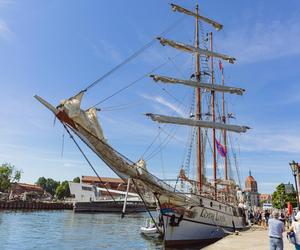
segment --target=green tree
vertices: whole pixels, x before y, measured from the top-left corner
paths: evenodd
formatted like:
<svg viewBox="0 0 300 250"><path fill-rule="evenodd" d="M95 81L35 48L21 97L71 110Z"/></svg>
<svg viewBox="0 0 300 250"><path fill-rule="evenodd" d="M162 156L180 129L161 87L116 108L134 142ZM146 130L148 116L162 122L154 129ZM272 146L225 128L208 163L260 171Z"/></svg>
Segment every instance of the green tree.
<svg viewBox="0 0 300 250"><path fill-rule="evenodd" d="M41 187L45 190L46 189L46 185L47 179L44 177L39 177L35 184Z"/></svg>
<svg viewBox="0 0 300 250"><path fill-rule="evenodd" d="M70 195L69 185L68 181L63 181L56 189L56 190L55 194L58 199L62 199L66 197L69 197Z"/></svg>
<svg viewBox="0 0 300 250"><path fill-rule="evenodd" d="M8 192L9 188L11 187L11 183L14 182L19 182L21 178L21 170L17 170L14 165L12 165L9 163L3 163L0 167L0 191L3 192Z"/></svg>
<svg viewBox="0 0 300 250"><path fill-rule="evenodd" d="M39 177L36 183L38 185L42 187L45 191L49 193L53 196L54 196L57 188L60 184L60 182L56 181L51 178Z"/></svg>
<svg viewBox="0 0 300 250"><path fill-rule="evenodd" d="M80 177L75 177L73 180L74 183L80 183Z"/></svg>
<svg viewBox="0 0 300 250"><path fill-rule="evenodd" d="M263 207L263 204L268 202L266 201L268 200L261 200L259 201L260 207Z"/></svg>
<svg viewBox="0 0 300 250"><path fill-rule="evenodd" d="M292 193L288 194L285 191L285 185L282 183L276 187L276 189L272 195L272 203L273 207L278 208L278 209L286 207L287 202L291 202L292 206L295 207L297 206L296 193L294 189Z"/></svg>

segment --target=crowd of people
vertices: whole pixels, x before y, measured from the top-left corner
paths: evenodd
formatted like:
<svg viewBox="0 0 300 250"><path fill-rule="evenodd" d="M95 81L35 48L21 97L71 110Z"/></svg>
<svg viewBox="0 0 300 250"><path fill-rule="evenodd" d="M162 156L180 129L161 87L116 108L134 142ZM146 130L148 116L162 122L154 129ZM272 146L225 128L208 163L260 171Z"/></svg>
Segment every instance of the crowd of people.
<svg viewBox="0 0 300 250"><path fill-rule="evenodd" d="M248 213L248 220L250 225L257 225L269 230L268 231L270 246L270 250L283 250L283 237L285 237L284 231L286 235L291 243L294 244L296 250L300 250L300 212L293 212L284 210L280 211L276 210L271 211L269 210L259 210L253 211L249 210Z"/></svg>
<svg viewBox="0 0 300 250"><path fill-rule="evenodd" d="M271 211L267 210L261 210L251 211L252 210L248 211L248 218L249 224L253 225L254 224L261 226L264 228L267 228L268 226L268 222L271 216ZM281 211L279 215L279 220L280 220L287 226L291 225L291 216L288 215L287 211Z"/></svg>

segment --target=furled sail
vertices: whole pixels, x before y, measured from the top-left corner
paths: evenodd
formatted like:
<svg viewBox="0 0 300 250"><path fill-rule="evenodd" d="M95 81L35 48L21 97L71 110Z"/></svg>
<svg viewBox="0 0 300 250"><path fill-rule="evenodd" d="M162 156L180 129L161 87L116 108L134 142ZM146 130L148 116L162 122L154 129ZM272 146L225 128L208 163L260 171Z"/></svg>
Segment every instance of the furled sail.
<svg viewBox="0 0 300 250"><path fill-rule="evenodd" d="M161 115L149 113L145 114L150 117L153 121L156 121L160 123L170 123L174 124L183 125L193 126L205 128L220 129L224 129L228 131L237 132L237 133L246 132L249 127L245 126L232 125L221 123L220 123L198 120L176 117Z"/></svg>
<svg viewBox="0 0 300 250"><path fill-rule="evenodd" d="M195 13L186 9L175 4L171 4L172 8L173 11L177 11L191 16L197 17L201 20L211 25L217 30L219 31L220 30L223 28L223 25L217 22L203 16L199 15L198 15Z"/></svg>
<svg viewBox="0 0 300 250"><path fill-rule="evenodd" d="M80 109L81 102L84 92L81 92L75 96L70 98L67 100L62 100L60 106L59 104L59 108L60 110L63 106L65 112L68 116L70 118L74 121L77 122L81 122L87 130L94 134L96 137L102 140L107 141L104 137L102 129L98 121L96 109L94 108L89 109L85 111ZM58 116L63 113L61 112L56 115Z"/></svg>
<svg viewBox="0 0 300 250"><path fill-rule="evenodd" d="M236 60L235 58L230 56L219 53L213 52L209 50L199 48L195 48L194 46L189 45L173 41L173 40L166 39L161 37L157 37L157 38L163 46L167 45L177 49L180 50L191 53L195 53L197 52L201 54L203 54L207 56L211 56L225 60L233 64Z"/></svg>
<svg viewBox="0 0 300 250"><path fill-rule="evenodd" d="M189 86L195 87L199 87L211 90L222 92L227 92L232 94L243 95L243 94L245 90L241 88L229 87L231 86L215 85L209 84L196 81L189 80L185 80L168 77L164 76L156 75L150 75L150 77L152 77L155 82L160 81L164 83L173 83L173 84L177 83Z"/></svg>

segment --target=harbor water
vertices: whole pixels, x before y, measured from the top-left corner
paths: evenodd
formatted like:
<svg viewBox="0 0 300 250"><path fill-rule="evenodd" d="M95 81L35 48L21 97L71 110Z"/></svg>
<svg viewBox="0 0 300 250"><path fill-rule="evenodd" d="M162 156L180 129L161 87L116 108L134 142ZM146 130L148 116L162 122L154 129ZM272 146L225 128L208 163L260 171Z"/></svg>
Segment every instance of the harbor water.
<svg viewBox="0 0 300 250"><path fill-rule="evenodd" d="M161 239L146 238L139 234L139 228L145 224L145 219L149 217L147 213L131 214L126 215L122 220L120 214L106 213L74 213L70 210L61 210L59 211L32 211L28 212L14 211L0 211L0 250L13 249L79 249L162 249L162 243Z"/></svg>

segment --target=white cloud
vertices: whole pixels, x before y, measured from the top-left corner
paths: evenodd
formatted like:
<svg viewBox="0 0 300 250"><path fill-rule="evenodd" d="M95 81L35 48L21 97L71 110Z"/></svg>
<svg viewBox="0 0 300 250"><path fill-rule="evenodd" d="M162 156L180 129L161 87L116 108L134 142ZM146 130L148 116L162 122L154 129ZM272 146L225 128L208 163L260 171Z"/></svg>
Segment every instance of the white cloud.
<svg viewBox="0 0 300 250"><path fill-rule="evenodd" d="M0 19L0 38L7 40L11 40L12 36L13 36L13 32L10 29L7 24L4 20Z"/></svg>
<svg viewBox="0 0 300 250"><path fill-rule="evenodd" d="M15 1L11 0L0 0L0 5L6 5L15 4Z"/></svg>
<svg viewBox="0 0 300 250"><path fill-rule="evenodd" d="M179 115L184 117L186 114L183 110L176 105L164 99L163 97L159 96L153 96L145 95L145 94L141 96L146 99L151 100L164 106L173 111Z"/></svg>
<svg viewBox="0 0 300 250"><path fill-rule="evenodd" d="M141 54L141 60L146 63L152 65L158 65L166 61L165 57L165 53L162 53L162 51L160 48L154 47L153 46L151 47L144 51L145 52Z"/></svg>
<svg viewBox="0 0 300 250"><path fill-rule="evenodd" d="M140 138L152 137L156 135L157 131L156 132L156 127L152 126L148 126L138 120L129 119L125 119L122 117L115 117L117 116L112 117L108 115L102 117L102 122L100 123L101 125L103 121L103 125L104 135L107 136L107 140L120 139L120 135L122 135L122 139L120 140L124 140L124 137L127 136L132 137L132 131L135 131L134 135L137 140L138 136Z"/></svg>
<svg viewBox="0 0 300 250"><path fill-rule="evenodd" d="M300 54L299 38L300 36L300 22L298 18L292 17L290 19L278 21L276 20L264 23L260 22L250 26L242 26L241 28L228 32L226 36L219 38L222 39L219 48L220 51L228 51L231 55L236 57L239 63L252 63L260 61L273 59L287 56Z"/></svg>
<svg viewBox="0 0 300 250"><path fill-rule="evenodd" d="M276 100L276 104L279 105L290 105L295 104L300 102L300 90L298 89L293 89L289 91L289 94L287 98L281 98L280 100Z"/></svg>
<svg viewBox="0 0 300 250"><path fill-rule="evenodd" d="M243 135L241 138L241 149L244 150L256 152L259 151L267 151L293 153L300 153L300 138L299 134L296 129L295 131L291 128L288 130L284 130L281 127L269 129L270 130L258 129L249 135Z"/></svg>
<svg viewBox="0 0 300 250"><path fill-rule="evenodd" d="M106 61L112 61L116 63L120 63L123 59L121 55L117 49L110 43L104 40L99 40L101 41L96 43L94 42L90 42L91 45L97 56L102 59Z"/></svg>

